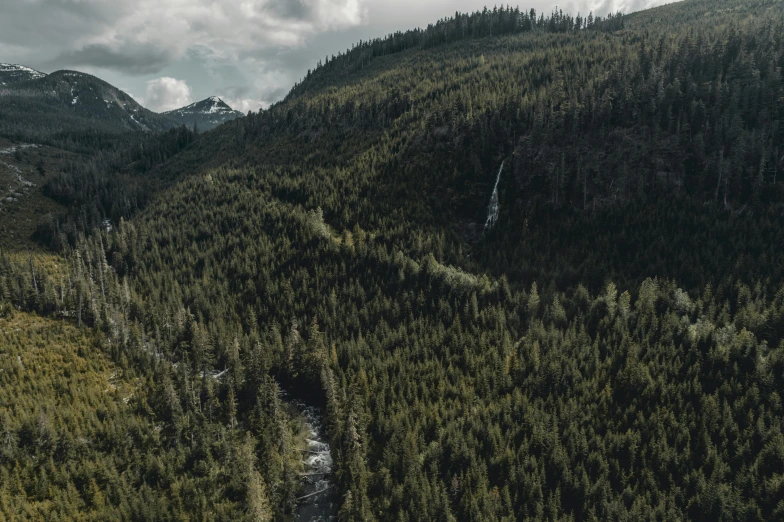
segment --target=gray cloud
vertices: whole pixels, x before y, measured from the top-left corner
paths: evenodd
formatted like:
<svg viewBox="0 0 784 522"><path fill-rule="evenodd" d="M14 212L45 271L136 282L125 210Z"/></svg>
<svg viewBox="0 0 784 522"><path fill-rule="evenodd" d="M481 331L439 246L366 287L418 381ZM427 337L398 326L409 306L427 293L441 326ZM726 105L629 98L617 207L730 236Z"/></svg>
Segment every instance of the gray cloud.
<svg viewBox="0 0 784 522"><path fill-rule="evenodd" d="M112 48L106 44L90 44L82 48L61 54L49 62L50 66L54 68L65 66L89 66L116 70L140 75L155 73L159 71L173 59L172 55L165 50L155 46L137 46L130 48L126 47L118 50Z"/></svg>
<svg viewBox="0 0 784 522"><path fill-rule="evenodd" d="M82 65L119 70L131 75L147 74L179 59L192 47L205 46L228 60L235 60L242 53L303 45L308 37L323 31L351 27L363 22L364 0L226 0L219 2L211 0L37 0L4 0L0 20L0 46L7 47L13 45L23 48L25 57L38 65L63 64Z"/></svg>
<svg viewBox="0 0 784 522"><path fill-rule="evenodd" d="M271 13L278 17L286 19L299 19L303 20L308 19L313 15L312 11L306 3L302 0L271 0L267 6L267 7Z"/></svg>
<svg viewBox="0 0 784 522"><path fill-rule="evenodd" d="M73 50L84 45L86 36L111 30L118 18L127 15L130 2L120 1L115 4L101 0L93 1L65 0L2 0L0 23L0 45L14 45L23 49L22 53L41 63L47 58L51 58L57 53L66 50Z"/></svg>

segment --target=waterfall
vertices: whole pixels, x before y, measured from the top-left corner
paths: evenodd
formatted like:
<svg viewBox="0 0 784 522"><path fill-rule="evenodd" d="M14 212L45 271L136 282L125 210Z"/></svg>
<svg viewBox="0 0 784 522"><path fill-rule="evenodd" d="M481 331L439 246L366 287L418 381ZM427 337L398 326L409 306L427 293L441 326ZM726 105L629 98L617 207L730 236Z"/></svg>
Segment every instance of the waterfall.
<svg viewBox="0 0 784 522"><path fill-rule="evenodd" d="M497 177L488 208L488 214L485 226L485 232L493 228L498 218L500 208L499 203L498 186L503 169L504 163L503 161L498 172Z"/></svg>

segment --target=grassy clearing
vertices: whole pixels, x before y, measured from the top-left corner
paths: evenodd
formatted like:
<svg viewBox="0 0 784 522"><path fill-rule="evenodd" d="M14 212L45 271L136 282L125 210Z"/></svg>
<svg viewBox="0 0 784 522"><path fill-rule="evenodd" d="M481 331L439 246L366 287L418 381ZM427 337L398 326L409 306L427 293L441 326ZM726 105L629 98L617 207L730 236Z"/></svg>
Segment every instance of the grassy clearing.
<svg viewBox="0 0 784 522"><path fill-rule="evenodd" d="M10 318L0 319L0 520L36 520L71 519L88 520L101 518L104 489L100 485L112 468L106 466L106 457L115 450L105 445L114 424L130 413L129 402L135 387L129 383L100 350L91 331L77 328L68 323L17 312Z"/></svg>

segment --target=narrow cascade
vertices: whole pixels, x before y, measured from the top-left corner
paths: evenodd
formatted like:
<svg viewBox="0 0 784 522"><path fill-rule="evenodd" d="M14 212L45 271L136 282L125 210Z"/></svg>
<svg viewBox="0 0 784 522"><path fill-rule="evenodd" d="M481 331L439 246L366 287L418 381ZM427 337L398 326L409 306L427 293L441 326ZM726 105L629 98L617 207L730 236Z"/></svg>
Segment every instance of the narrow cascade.
<svg viewBox="0 0 784 522"><path fill-rule="evenodd" d="M304 522L325 522L335 520L333 484L331 478L333 464L329 445L326 440L322 424L322 412L317 408L310 406L298 401L292 401L293 406L301 413L306 427L310 432L310 436L307 440L308 448L303 450L303 461L305 469L303 476L303 490L302 495L298 500L298 504L296 512L296 520Z"/></svg>
<svg viewBox="0 0 784 522"><path fill-rule="evenodd" d="M498 186L505 162L502 162L497 177L488 208L488 214L485 226L485 232L491 229L495 224L498 218L500 208L499 203Z"/></svg>

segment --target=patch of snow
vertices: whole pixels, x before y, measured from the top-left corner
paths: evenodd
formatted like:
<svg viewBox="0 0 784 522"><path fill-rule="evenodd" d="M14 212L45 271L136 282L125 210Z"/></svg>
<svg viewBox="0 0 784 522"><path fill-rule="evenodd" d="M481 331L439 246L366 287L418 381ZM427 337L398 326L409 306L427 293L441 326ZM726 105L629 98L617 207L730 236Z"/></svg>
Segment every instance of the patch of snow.
<svg viewBox="0 0 784 522"><path fill-rule="evenodd" d="M76 104L78 100L78 96L74 97L72 101L72 105L75 105Z"/></svg>
<svg viewBox="0 0 784 522"><path fill-rule="evenodd" d="M150 130L146 126L137 120L131 112L128 113L132 120L144 130Z"/></svg>
<svg viewBox="0 0 784 522"><path fill-rule="evenodd" d="M34 79L41 78L47 75L40 72L25 66L16 64L12 64L0 63L0 72L24 72L29 74Z"/></svg>
<svg viewBox="0 0 784 522"><path fill-rule="evenodd" d="M2 165L4 165L14 172L15 172L17 176L21 176L21 170L17 167L13 165L2 162Z"/></svg>
<svg viewBox="0 0 784 522"><path fill-rule="evenodd" d="M179 109L169 111L165 114L191 115L212 114L225 114L235 112L229 107L228 107L222 99L216 96L210 96L209 98L189 105Z"/></svg>
<svg viewBox="0 0 784 522"><path fill-rule="evenodd" d="M4 149L0 149L0 155L9 155L14 154L18 150L22 150L30 148L37 148L41 145L33 144L22 144L14 146Z"/></svg>

